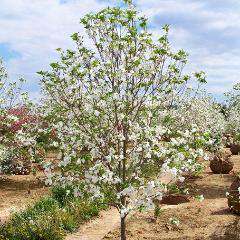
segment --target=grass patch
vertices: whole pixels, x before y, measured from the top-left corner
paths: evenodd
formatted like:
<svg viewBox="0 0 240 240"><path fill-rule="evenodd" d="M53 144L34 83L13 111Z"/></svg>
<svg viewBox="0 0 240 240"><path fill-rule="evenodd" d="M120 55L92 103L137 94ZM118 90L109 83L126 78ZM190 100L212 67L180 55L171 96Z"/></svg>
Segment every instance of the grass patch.
<svg viewBox="0 0 240 240"><path fill-rule="evenodd" d="M88 198L76 198L69 194L69 188L67 194L63 189L59 188L60 189L53 189L53 193L51 197L46 197L40 200L22 212L13 214L10 221L0 227L0 240L63 240L66 234L73 232L83 223L93 217L98 215L100 211L107 208L107 204L103 202L92 202L88 201Z"/></svg>

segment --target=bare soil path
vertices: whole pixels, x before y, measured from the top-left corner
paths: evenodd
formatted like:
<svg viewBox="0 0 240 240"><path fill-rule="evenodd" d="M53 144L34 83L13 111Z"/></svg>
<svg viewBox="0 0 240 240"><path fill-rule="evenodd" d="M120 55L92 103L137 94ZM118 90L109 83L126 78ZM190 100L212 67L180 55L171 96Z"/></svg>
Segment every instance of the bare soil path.
<svg viewBox="0 0 240 240"><path fill-rule="evenodd" d="M25 175L16 175L10 176L4 175L0 175L0 222L3 222L7 220L12 212L19 211L38 199L48 193L48 188L44 187L40 180L38 179L40 176L36 177L32 175L23 176Z"/></svg>
<svg viewBox="0 0 240 240"><path fill-rule="evenodd" d="M0 223L6 221L10 216L12 212L20 211L33 203L40 198L48 194L49 194L49 189L43 183L44 174L43 171L38 171L35 177L33 174L27 175L0 175ZM45 159L46 162L55 162L59 161L58 154L50 151L46 156Z"/></svg>
<svg viewBox="0 0 240 240"><path fill-rule="evenodd" d="M101 212L100 216L97 218L90 221L79 228L78 232L70 235L66 237L66 240L100 240L104 238L107 233L111 230L119 227L119 214L116 208L111 208L111 209Z"/></svg>

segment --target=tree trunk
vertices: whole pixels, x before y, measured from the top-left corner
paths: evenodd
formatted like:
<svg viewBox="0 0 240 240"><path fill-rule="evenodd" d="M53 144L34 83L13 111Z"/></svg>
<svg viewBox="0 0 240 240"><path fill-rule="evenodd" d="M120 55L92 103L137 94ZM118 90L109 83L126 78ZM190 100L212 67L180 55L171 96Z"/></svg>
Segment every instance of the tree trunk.
<svg viewBox="0 0 240 240"><path fill-rule="evenodd" d="M124 218L121 218L121 240L126 240L126 222L125 221L126 217L122 217Z"/></svg>

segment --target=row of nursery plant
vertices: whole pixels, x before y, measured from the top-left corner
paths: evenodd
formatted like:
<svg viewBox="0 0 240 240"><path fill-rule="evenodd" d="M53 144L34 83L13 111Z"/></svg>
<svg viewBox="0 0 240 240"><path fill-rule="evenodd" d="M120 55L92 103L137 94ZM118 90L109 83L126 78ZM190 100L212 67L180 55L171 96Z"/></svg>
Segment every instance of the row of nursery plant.
<svg viewBox="0 0 240 240"><path fill-rule="evenodd" d="M91 13L82 18L81 22L86 31L88 42L92 42L91 49L79 33L71 35L75 45L75 50L56 49L59 53L59 61L50 64L51 70L40 72L43 99L37 104L31 103L15 83L8 83L5 69L1 66L0 83L0 100L1 122L0 130L1 158L1 170L5 173L29 173L33 162L41 163L46 175L46 184L63 187L73 185L75 195L80 198L87 193L92 202L107 198L110 204L118 209L121 221L121 239L126 239L126 217L131 211L153 208L155 199L160 201L168 194L173 185L184 181L186 176L198 174L203 170L203 159L208 160L212 155L217 153L223 145L231 145L238 149L240 142L240 112L239 85L235 86L233 91L226 94L228 101L224 104L219 104L202 89L206 81L205 73L201 71L189 74L184 71L189 55L183 50L173 51L168 38L169 25L162 27L162 33L156 41L149 30L147 18L137 11L131 1L125 0L121 7L106 8L96 13ZM59 156L59 162L46 162L44 158L49 149L54 149ZM68 206L70 213L75 207Z"/></svg>

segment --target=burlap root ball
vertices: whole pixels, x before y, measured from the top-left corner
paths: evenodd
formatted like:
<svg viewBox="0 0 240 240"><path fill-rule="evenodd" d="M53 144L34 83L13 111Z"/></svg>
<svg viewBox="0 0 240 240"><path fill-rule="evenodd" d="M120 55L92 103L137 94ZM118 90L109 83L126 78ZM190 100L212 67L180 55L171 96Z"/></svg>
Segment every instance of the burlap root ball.
<svg viewBox="0 0 240 240"><path fill-rule="evenodd" d="M211 169L213 173L218 174L227 174L232 170L234 165L232 161L230 160L229 156L220 156L216 155L210 162L210 169Z"/></svg>
<svg viewBox="0 0 240 240"><path fill-rule="evenodd" d="M240 152L240 144L232 144L230 148L231 151L233 155L238 155Z"/></svg>
<svg viewBox="0 0 240 240"><path fill-rule="evenodd" d="M183 203L190 202L190 197L186 195L176 194L170 194L163 196L162 201L161 199L160 204L173 205L177 205Z"/></svg>
<svg viewBox="0 0 240 240"><path fill-rule="evenodd" d="M237 176L231 185L229 190L228 201L228 205L231 211L239 215L240 215L240 192L239 194L240 186L240 178Z"/></svg>

